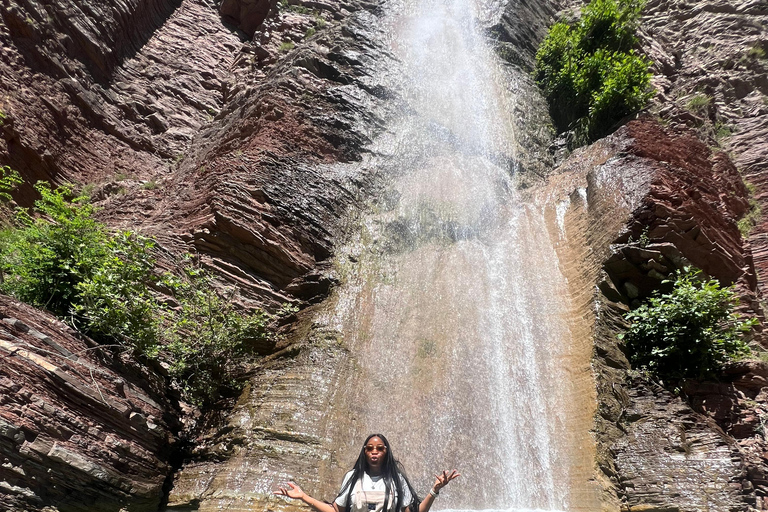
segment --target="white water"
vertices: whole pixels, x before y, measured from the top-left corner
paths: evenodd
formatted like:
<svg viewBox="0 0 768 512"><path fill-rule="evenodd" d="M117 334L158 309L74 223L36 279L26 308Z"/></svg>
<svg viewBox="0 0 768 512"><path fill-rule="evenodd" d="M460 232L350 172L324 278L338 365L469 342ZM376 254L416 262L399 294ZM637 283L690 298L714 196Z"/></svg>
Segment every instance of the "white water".
<svg viewBox="0 0 768 512"><path fill-rule="evenodd" d="M330 434L334 446L344 446L334 457L338 475L348 469L367 433L383 432L419 491L428 489L438 470L456 468L463 474L440 495L435 509L506 511L566 510L570 507L568 427L564 412L572 398L564 361L572 339L566 320L566 284L544 223L538 212L521 205L515 191L513 133L508 117L516 98L506 91L513 90L480 31L477 19L489 7L470 0L402 0L388 3L393 49L406 71L395 85L410 106L377 143L382 171L391 173L392 187L380 210L365 219L360 240L349 249L356 263L342 263L346 278L333 319L351 350L353 363L334 408L335 420Z"/></svg>

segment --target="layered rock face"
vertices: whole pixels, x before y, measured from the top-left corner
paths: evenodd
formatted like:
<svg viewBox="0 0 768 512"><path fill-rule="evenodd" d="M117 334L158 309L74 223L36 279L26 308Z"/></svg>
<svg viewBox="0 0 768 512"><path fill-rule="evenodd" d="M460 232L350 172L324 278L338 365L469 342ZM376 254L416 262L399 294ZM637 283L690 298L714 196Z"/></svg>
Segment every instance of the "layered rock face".
<svg viewBox="0 0 768 512"><path fill-rule="evenodd" d="M623 329L622 314L658 288L664 275L690 264L725 284L736 283L743 313L761 316L764 217L754 203L763 204L761 185L765 168L765 77L766 5L761 2L648 2L641 26L641 48L652 60L657 95L650 110L670 128L663 129L648 122L632 123L612 136L574 153L557 171L547 187L562 187L560 208L549 211L564 238L562 253L567 265L574 294L581 294L583 307L597 310L593 327L596 351L594 364L600 401L595 430L599 448L598 464L606 478L607 506L630 510L742 510L765 509L765 441L761 420L765 412L765 364L757 361L736 363L726 369L719 383L687 383L680 396L632 372L615 336ZM746 215L758 221L746 242L735 222ZM709 148L719 143L732 158ZM596 295L586 291L597 284Z"/></svg>
<svg viewBox="0 0 768 512"><path fill-rule="evenodd" d="M676 134L649 120L631 122L611 136L574 153L541 190L551 200L549 214L566 269L572 293L585 310L598 311L591 328L596 350L593 368L596 373L599 403L595 432L598 443L598 464L604 476L607 509L655 511L742 510L761 505L766 464L760 455L766 445L757 420L765 405L762 389L766 367L763 363L741 363L733 366L721 384L688 383L685 400L629 371L630 366L615 337L624 325L621 316L632 302L645 296L676 269L692 264L724 282L737 282L747 310L756 306L756 283L748 246L741 243L736 221L745 212L748 195L736 170L722 153L711 152L690 133Z"/></svg>
<svg viewBox="0 0 768 512"><path fill-rule="evenodd" d="M261 88L264 96L245 108L253 114L225 118L226 123L211 127L224 135L207 138L228 141L224 146L201 147L200 153L214 156L213 164L227 184L219 193L234 206L244 203L232 194L256 183L264 183L267 207L279 206L283 194L274 188L294 179L309 180L313 190L333 193L339 187L348 192L332 196L337 205L353 204L357 197L375 198L375 194L399 169L392 169L387 154L356 154L356 149L372 141L393 110L407 111L408 107L396 84L401 65L390 56L389 43L377 11L358 10L341 20L339 37L318 49L299 48L295 58L288 57L312 102L298 101L298 110L286 107L286 100L275 101L273 87L288 83L289 65L279 62L275 67L274 83ZM201 435L195 455L175 477L168 508L175 510L250 510L254 509L295 510L302 505L269 496L276 486L290 480L298 481L307 492L319 497L330 498L340 477L334 472L340 464L331 459L343 449L330 444L330 432L340 426L329 424L329 409L347 374L356 370L339 335L325 313L334 307L334 297L307 311L286 339L291 345L264 360L226 421ZM312 138L304 129L306 116L345 129L327 150L327 156L312 167L296 162L306 148L326 147L327 134ZM532 141L527 152L520 152L521 166L543 173L551 159L541 148L550 133L545 126L520 138ZM485 21L501 48L511 45L519 30L500 12L496 18ZM526 18L525 30L542 33L553 6L542 6L516 14ZM194 243L232 245L228 238L229 228L218 221ZM544 108L541 98L532 94L531 81L526 81L515 90L532 96L530 102L540 109L522 107L516 123L538 116ZM252 148L252 162L258 162L257 173L241 186L238 166L248 148ZM296 215L321 215L329 230L339 225L331 215L302 200ZM529 67L533 56L530 48L519 48L521 61L511 59L514 66ZM216 219L219 208L232 208L216 197L205 211ZM338 107L353 98L360 109L349 112ZM320 75L339 83L326 89L316 78ZM327 255L331 256L338 245L327 245ZM324 298L327 288L319 288L318 296ZM297 224L281 225L282 232ZM326 105L325 96L335 99ZM337 233L345 231L342 226L335 228ZM269 181L260 177L268 172Z"/></svg>
<svg viewBox="0 0 768 512"><path fill-rule="evenodd" d="M91 8L83 4L8 2L1 9L8 21L0 27L3 57L0 66L4 91L0 161L19 171L30 183L38 179L86 184L102 209L101 218L111 226L137 230L159 239L161 264L170 269L174 254L190 251L200 254L205 265L218 271L223 282L241 286L244 305L276 306L284 302L310 302L323 298L334 279L323 270L335 237L343 232L345 211L361 203L376 181L363 166L356 175L340 172L332 163L361 160L363 144L381 128L379 104L390 94L366 77L376 62L369 56L384 52L372 47L366 32L373 24L370 13L356 2L336 2L275 12L252 41L224 24L215 5L201 0L174 3L109 3ZM100 432L142 427L141 418L179 414L169 404L159 404L158 410L117 407L118 415L127 411L126 425L113 426L107 412L84 423L91 438L69 426L59 437L40 436L31 453L21 436L24 403L3 405L11 441L2 447L9 466L7 507L12 510L95 510L96 505L157 509L162 498L172 437L148 437L147 445L133 446L118 435ZM47 392L78 403L88 394L88 384L57 387L55 379ZM43 365L20 365L16 381L48 382ZM68 476L65 463L57 460L59 452L79 470L70 485L60 485L61 492L46 489ZM34 197L29 184L13 196L19 204L29 204ZM259 348L263 354L281 351L289 341ZM28 311L27 325L47 318ZM40 465L33 472L22 464L29 459ZM298 359L311 372L315 359ZM35 471L52 468L45 481ZM22 30L28 24L36 27L37 35ZM67 345L51 333L49 338L63 347ZM30 427L29 445L38 433ZM81 45L89 45L97 50L82 52ZM80 43L67 46L68 37ZM61 38L43 36L61 32ZM136 451L131 459L121 454Z"/></svg>
<svg viewBox="0 0 768 512"><path fill-rule="evenodd" d="M337 279L328 263L356 210L379 190L382 177L366 147L383 130L390 112L403 106L397 92L375 77L398 71L377 22L377 5L361 1L275 1L139 0L100 2L5 0L0 3L1 164L17 168L30 183L42 179L90 184L106 222L155 236L168 255L192 250L227 283L240 286L245 306L321 303ZM768 472L763 457L767 370L761 363L736 363L721 383L689 386L685 401L627 371L629 366L615 339L626 307L647 296L662 277L690 262L726 283L737 282L745 311L759 314L760 287L768 260L764 221L751 232L757 270L735 223L753 207L736 167L756 186L758 203L765 201L766 129L766 21L766 2L650 0L643 23L643 48L656 63L657 112L674 131L648 121L633 123L587 149L574 153L532 197L546 194L552 232L582 318L596 341L595 369L600 400L596 429L606 510L742 510L767 508ZM0 297L0 342L5 361L0 371L1 508L12 510L156 510L163 496L179 413L150 372L141 377L131 362L94 347L46 315ZM267 497L275 482L302 476L312 492L327 478L316 471L328 453L324 412L349 361L333 330L312 325L323 304L307 309L278 345L259 348L265 356L233 412L200 436L193 457L177 476L169 507L178 510L290 507ZM530 69L536 42L557 5L519 1L485 23L503 58L521 69ZM521 182L546 173L553 156L535 152L520 155ZM550 129L520 129L519 145L536 148L549 141ZM522 109L512 115L521 126L545 117ZM730 149L736 168L724 154L710 151L696 136ZM28 206L34 196L28 184L14 198ZM527 84L519 89L529 103L542 104Z"/></svg>
<svg viewBox="0 0 768 512"><path fill-rule="evenodd" d="M719 143L730 155L746 182L754 186L753 196L762 211L766 212L766 168L768 161L768 103L768 6L765 2L710 0L700 2L652 1L645 8L642 25L642 49L654 63L654 84L659 94L654 101L654 110L673 127L684 126L694 129L702 140L714 144ZM752 247L763 293L768 259L765 216L761 214L749 237Z"/></svg>
<svg viewBox="0 0 768 512"><path fill-rule="evenodd" d="M171 446L180 430L178 407L168 400L163 382L126 355L97 345L50 316L4 297L0 297L0 352L3 362L0 366L0 446L2 462L0 469L0 507L4 510L39 510L49 506L72 511L157 510L170 467Z"/></svg>

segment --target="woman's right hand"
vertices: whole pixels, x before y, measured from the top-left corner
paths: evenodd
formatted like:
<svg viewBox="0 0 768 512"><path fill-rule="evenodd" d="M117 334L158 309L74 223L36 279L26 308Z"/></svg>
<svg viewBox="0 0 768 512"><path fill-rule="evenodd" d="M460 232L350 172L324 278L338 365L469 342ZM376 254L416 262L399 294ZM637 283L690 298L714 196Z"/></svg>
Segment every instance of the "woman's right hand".
<svg viewBox="0 0 768 512"><path fill-rule="evenodd" d="M306 495L302 489L299 486L292 482L287 482L286 486L280 487L273 493L276 495L285 496L294 499L302 499Z"/></svg>

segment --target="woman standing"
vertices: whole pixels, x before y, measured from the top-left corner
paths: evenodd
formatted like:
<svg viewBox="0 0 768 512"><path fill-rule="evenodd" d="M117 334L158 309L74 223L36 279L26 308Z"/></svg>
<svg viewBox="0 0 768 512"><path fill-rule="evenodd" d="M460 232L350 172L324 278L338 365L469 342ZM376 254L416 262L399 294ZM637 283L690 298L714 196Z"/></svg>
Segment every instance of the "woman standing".
<svg viewBox="0 0 768 512"><path fill-rule="evenodd" d="M310 496L294 483L289 483L284 487L280 487L276 494L303 501L319 512L427 512L443 487L460 475L456 470L443 472L437 475L434 485L424 500L420 501L416 493L404 473L400 464L394 457L388 441L382 434L372 434L366 439L359 456L352 470L345 475L341 489L333 503L322 502Z"/></svg>

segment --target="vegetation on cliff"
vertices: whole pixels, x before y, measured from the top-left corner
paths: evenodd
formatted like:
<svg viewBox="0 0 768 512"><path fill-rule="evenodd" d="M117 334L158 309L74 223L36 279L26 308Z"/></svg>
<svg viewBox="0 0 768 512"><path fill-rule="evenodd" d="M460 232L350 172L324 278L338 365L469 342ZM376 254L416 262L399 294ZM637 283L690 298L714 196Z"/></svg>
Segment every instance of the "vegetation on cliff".
<svg viewBox="0 0 768 512"><path fill-rule="evenodd" d="M204 407L216 399L223 390L237 387L235 377L247 361L249 343L272 338L269 326L272 316L260 310L245 314L234 307L235 289L221 294L212 286L211 277L189 258L180 263L179 275L156 272L153 240L128 231L111 232L93 217L96 210L85 195L76 195L68 185L55 189L41 181L35 186L41 197L32 210L17 208L11 225L0 231L0 290L34 306L47 309L101 343L122 345L141 355L161 361L186 400ZM19 182L18 175L3 168L0 194L7 196L9 190Z"/></svg>
<svg viewBox="0 0 768 512"><path fill-rule="evenodd" d="M643 108L654 94L649 89L650 78L649 61L634 52L633 47L637 41L635 34L643 4L642 0L593 0L583 8L580 19L561 21L552 26L537 52L534 76L537 83L544 91L550 107L550 113L559 132L574 129L579 140L584 141L606 135L620 119Z"/></svg>
<svg viewBox="0 0 768 512"><path fill-rule="evenodd" d="M20 175L9 167L7 166L0 166L0 201L10 201L11 197L9 193L15 187L22 182Z"/></svg>
<svg viewBox="0 0 768 512"><path fill-rule="evenodd" d="M628 330L620 336L624 341L634 367L643 368L668 382L675 382L687 378L704 379L714 377L723 364L732 359L750 353L744 337L758 321L754 318L743 320L733 311L738 303L733 287L722 287L717 280L700 280L699 271L677 271L674 281L663 281L673 285L672 291L652 297L643 305L626 314L626 318L630 323Z"/></svg>

